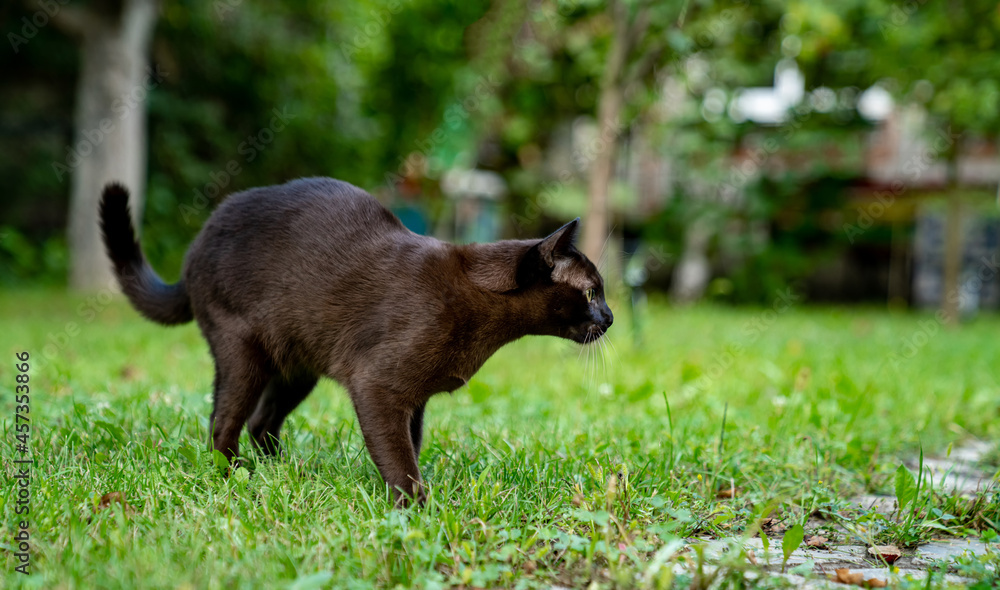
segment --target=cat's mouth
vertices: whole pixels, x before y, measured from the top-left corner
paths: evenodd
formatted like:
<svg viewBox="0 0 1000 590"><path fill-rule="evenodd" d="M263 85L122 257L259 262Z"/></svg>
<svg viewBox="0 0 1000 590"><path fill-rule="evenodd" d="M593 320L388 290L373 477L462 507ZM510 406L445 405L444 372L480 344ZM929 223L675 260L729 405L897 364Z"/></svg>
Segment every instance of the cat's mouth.
<svg viewBox="0 0 1000 590"><path fill-rule="evenodd" d="M580 344L586 345L597 341L606 333L607 329L597 324L591 324L591 325L581 330L575 330L567 336L572 340Z"/></svg>

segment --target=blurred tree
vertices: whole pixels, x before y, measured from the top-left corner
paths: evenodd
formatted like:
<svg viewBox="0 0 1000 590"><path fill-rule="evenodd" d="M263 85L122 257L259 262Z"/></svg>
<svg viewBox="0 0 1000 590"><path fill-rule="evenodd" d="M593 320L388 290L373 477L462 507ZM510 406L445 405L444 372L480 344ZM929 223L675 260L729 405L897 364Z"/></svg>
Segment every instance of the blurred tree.
<svg viewBox="0 0 1000 590"><path fill-rule="evenodd" d="M609 3L572 0L541 0L530 4L530 11L515 3L495 3L487 17L470 29L476 63L480 70L496 75L495 101L478 117L481 142L478 157L480 165L505 173L511 188L514 229L520 235L541 223L540 214L566 216L587 209L582 247L598 259L609 226L609 197L620 144L629 136L632 123L661 98L655 74L688 53L695 44L684 28L696 16L709 13L716 4L710 0L690 2L691 10L677 4L622 0ZM552 155L572 144L572 162L552 159ZM595 132L574 135L582 121L595 121ZM575 184L581 171L587 188L579 200Z"/></svg>
<svg viewBox="0 0 1000 590"><path fill-rule="evenodd" d="M154 60L165 76L150 98L150 174L146 208L144 248L155 265L169 275L179 271L187 245L217 205L227 194L255 186L277 184L302 176L335 176L360 184L366 179L377 129L360 109L367 76L355 57L355 47L380 43L385 31L377 19L397 18L389 12L368 14L374 5L366 3L345 4L328 0L301 0L269 4L227 0L208 2L176 0L164 5L153 49Z"/></svg>
<svg viewBox="0 0 1000 590"><path fill-rule="evenodd" d="M504 81L498 94L502 102L497 134L506 156L501 163L514 190L515 227L537 221L539 210L550 215L566 215L588 206L587 220L604 229L584 236L584 249L597 259L607 237L610 195L626 200L634 187L612 187L619 145L645 142L662 163L671 162L670 179L676 185L669 215L677 217L676 229L657 233L656 239L680 237L681 244L693 229L710 226L696 242L714 248L716 231L734 218L746 222L741 233L730 230L722 238L729 258L756 255L761 248L747 243L760 237L755 224L770 222L764 215L774 215L776 204L753 204L753 199L774 199L763 191L750 191L741 203L730 202L729 188L745 189L745 175L729 168L731 155L748 133L755 132L792 153L804 144L814 150L830 141L830 129L842 127L845 108L817 116L807 124L796 114L789 121L790 130L778 127L761 130L754 122L738 123L725 116L726 101L737 87L770 85L776 62L782 57L780 24L786 4L778 2L756 7L747 2L691 2L686 11L682 6L648 5L641 2L620 4L616 26L614 8L606 3L564 1L538 3L510 43ZM559 162L539 166L538 151L553 153L560 124L583 130L577 123L595 115L598 120L593 135L573 132L573 169ZM816 155L818 165L800 173L805 180L825 173L822 155ZM584 173L586 190L578 196L574 186L577 168ZM705 98L721 93L720 110L706 109ZM631 217L630 207L619 202L617 214ZM772 274L786 271L788 265L776 260ZM662 202L664 195L652 195L651 202ZM634 26L635 37L622 30Z"/></svg>
<svg viewBox="0 0 1000 590"><path fill-rule="evenodd" d="M582 251L593 260L599 260L608 234L608 194L624 126L623 118L626 91L635 84L645 84L651 81L654 68L672 57L667 53L670 36L679 34L691 2L687 1L682 4L641 0L634 2L623 0L609 0L607 10L611 22L610 41L601 76L597 109L597 133L601 148L597 152L590 168L588 187L588 208L582 240Z"/></svg>
<svg viewBox="0 0 1000 590"><path fill-rule="evenodd" d="M823 198L804 188L822 180L861 174L859 130L871 127L857 116L853 99L857 92L844 80L831 80L817 54L803 54L787 29L789 2L734 2L702 7L686 24L683 36L689 40L689 51L675 51L676 57L663 65L659 103L644 116L644 134L669 166L670 199L642 233L657 255L651 262L657 269L672 261L673 273L661 273L661 285L669 281L674 300L689 301L707 294L731 301L766 303L810 273L819 261L832 257L844 244L830 224L819 220L839 211L837 191L824 192ZM748 89L777 97L777 70L792 64L805 76L804 88L782 88L789 103L782 119L766 124L747 119L733 104ZM822 105L810 92L831 83L840 93L825 87L816 96L834 96ZM827 31L816 39L825 44L835 31ZM713 284L711 274L723 275Z"/></svg>
<svg viewBox="0 0 1000 590"><path fill-rule="evenodd" d="M169 278L179 271L186 246L216 205L228 193L253 186L279 183L300 176L330 175L380 192L388 173L398 172L402 157L427 145L444 146L435 133L440 128L448 130L446 110L464 98L465 88L455 80L468 75L468 57L462 33L488 9L488 2L362 1L348 4L332 0L301 0L268 4L229 0L164 2L151 47L157 82L148 92L149 175L143 212L144 247L153 264ZM74 59L80 55L54 25L26 28L36 14L35 4L18 4L5 29L29 41L0 56L0 171L18 189L0 203L0 281L58 279L67 249L59 225L67 224L65 195L71 174L53 169L60 164L72 169L72 154L78 143L73 122L73 80L83 73ZM476 114L469 112L463 119L466 136ZM106 5L95 2L78 5L87 11ZM61 13L78 6L55 3ZM38 22L54 22L43 11Z"/></svg>
<svg viewBox="0 0 1000 590"><path fill-rule="evenodd" d="M483 116L483 96L493 91L488 72L478 71L467 38L467 30L483 17L490 8L489 0L462 1L458 0L411 0L401 3L399 13L389 20L380 44L358 49L355 59L368 75L363 96L363 112L377 122L377 161L373 163L374 175L368 182L381 184L406 171L410 164L421 164L428 173L438 174L454 163L439 160L457 147L451 142L456 139L471 140L469 118Z"/></svg>
<svg viewBox="0 0 1000 590"><path fill-rule="evenodd" d="M948 165L948 183L951 195L948 199L942 308L947 322L957 323L962 245L961 225L962 211L961 193L958 189L958 158L971 136L995 138L1000 130L1000 61L996 57L1000 42L1000 6L994 0L969 0L962 2L889 2L870 0L839 3L817 3L804 0L789 1L786 26L803 48L801 52L826 68L827 77L846 74L855 84L878 83L894 94L898 103L921 104L930 114L931 151L923 161L907 163L925 169L934 159L944 159Z"/></svg>
<svg viewBox="0 0 1000 590"><path fill-rule="evenodd" d="M926 101L936 127L934 133L945 146L943 155L948 163L948 183L953 192L948 200L942 308L946 321L955 325L959 314L959 287L962 252L961 222L963 211L960 191L953 190L958 186L958 158L971 134L996 139L1000 126L1000 60L996 58L1000 45L1000 6L995 1L969 0L961 3L945 2L921 4L901 3L892 5L879 21L879 31L882 43L874 52L875 65L881 73L892 80L897 94L906 100ZM929 90L933 96L920 96Z"/></svg>
<svg viewBox="0 0 1000 590"><path fill-rule="evenodd" d="M582 247L596 257L604 243L613 199L614 223L645 224L625 203L637 189L615 181L620 146L644 144L650 158L670 165L667 209L643 236L667 244L656 262L682 259L690 241L742 292L730 298L760 300L810 268L804 261L837 244L815 220L837 204L834 189L816 207L802 187L824 178L847 179L852 172L836 162L858 151L857 89L880 79L903 100L915 99L929 86L934 90L925 101L941 128L995 134L995 52L996 9L981 0L972 0L965 15L950 5L862 0L826 4L814 0L649 2L645 0L535 0L529 3L445 0L358 1L304 0L267 4L228 0L176 0L164 4L151 49L160 79L149 92L149 176L144 223L148 256L169 275L179 269L185 246L220 199L232 191L306 175L331 174L388 196L401 176L416 175L424 198L438 196L437 176L451 167L479 167L501 172L509 184L515 232L521 237L533 235L591 208ZM5 29L28 40L0 57L0 171L20 189L0 204L0 280L63 268L66 247L52 229L65 223L65 191L54 164L70 167L81 126L71 122L73 76L83 76L74 47L51 26L29 31L17 13ZM779 59L794 59L806 78L806 94L782 125L766 126L731 118L726 108L739 88L770 85ZM113 13L130 5L126 0L96 0L58 7ZM790 220L797 215L807 220L809 249ZM17 3L30 24L41 3ZM819 88L835 99L823 107ZM449 202L437 198L434 206L446 211Z"/></svg>
<svg viewBox="0 0 1000 590"><path fill-rule="evenodd" d="M0 53L0 174L9 190L0 201L0 284L29 281L65 284L67 277L65 234L67 225L68 174L60 181L53 172L53 163L64 162L73 131L72 119L76 74L79 68L78 51L74 42L51 25L39 28L32 21L34 5L18 3L5 6L0 12L0 28L8 32L4 40L17 47ZM48 24L43 13L38 22Z"/></svg>
<svg viewBox="0 0 1000 590"><path fill-rule="evenodd" d="M82 290L93 290L115 284L99 233L97 213L101 190L108 181L121 181L132 190L132 214L139 220L145 188L146 160L146 100L149 90L159 82L159 76L148 69L148 49L159 9L155 0L95 0L83 6L61 6L54 2L37 1L35 15L47 15L55 26L79 42L81 60L76 95L74 140L65 162L52 162L53 170L58 178L67 175L71 177L70 211L68 229L70 260L70 286Z"/></svg>

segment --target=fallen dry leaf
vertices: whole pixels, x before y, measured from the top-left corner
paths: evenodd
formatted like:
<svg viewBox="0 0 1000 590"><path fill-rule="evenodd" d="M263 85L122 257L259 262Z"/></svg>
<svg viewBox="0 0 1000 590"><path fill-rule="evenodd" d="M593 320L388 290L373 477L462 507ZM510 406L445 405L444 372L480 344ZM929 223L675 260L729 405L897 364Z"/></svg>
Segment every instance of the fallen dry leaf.
<svg viewBox="0 0 1000 590"><path fill-rule="evenodd" d="M112 503L118 503L122 505L125 511L129 513L134 512L134 510L126 501L123 493L117 491L105 494L102 496L95 510L97 512L109 508Z"/></svg>
<svg viewBox="0 0 1000 590"><path fill-rule="evenodd" d="M887 564L893 564L902 554L900 549L893 545L887 546L875 546L868 548L868 553Z"/></svg>
<svg viewBox="0 0 1000 590"><path fill-rule="evenodd" d="M850 584L862 586L864 583L864 577L862 573L853 573L847 568L839 568L835 570L835 576L832 580L844 584Z"/></svg>
<svg viewBox="0 0 1000 590"><path fill-rule="evenodd" d="M812 535L806 534L803 539L806 546L812 547L820 549L829 549L826 545L828 539L824 537L817 535Z"/></svg>
<svg viewBox="0 0 1000 590"><path fill-rule="evenodd" d="M803 367L796 376L794 386L794 391L804 391L807 387L809 383L811 375L811 369L808 367Z"/></svg>
<svg viewBox="0 0 1000 590"><path fill-rule="evenodd" d="M122 505L123 509L126 514L133 514L136 510L126 502L124 494L116 491L105 494L101 497L98 504L95 508L93 514L88 517L87 521L88 523L92 522L95 515L100 512L108 508L114 503L118 503Z"/></svg>
<svg viewBox="0 0 1000 590"><path fill-rule="evenodd" d="M840 568L835 570L835 575L830 577L832 581L844 584L848 584L868 588L881 588L887 586L887 581L876 578L865 580L863 573L857 572L852 572L847 568Z"/></svg>
<svg viewBox="0 0 1000 590"><path fill-rule="evenodd" d="M760 530L769 536L779 535L784 532L786 527L781 524L775 519L771 517L761 519L760 526Z"/></svg>
<svg viewBox="0 0 1000 590"><path fill-rule="evenodd" d="M755 553L755 552L751 549L747 551L747 557L749 562L753 565L758 565L758 562Z"/></svg>
<svg viewBox="0 0 1000 590"><path fill-rule="evenodd" d="M717 499L730 499L736 497L740 491L736 488L732 487L728 487L723 489L722 489L717 492Z"/></svg>

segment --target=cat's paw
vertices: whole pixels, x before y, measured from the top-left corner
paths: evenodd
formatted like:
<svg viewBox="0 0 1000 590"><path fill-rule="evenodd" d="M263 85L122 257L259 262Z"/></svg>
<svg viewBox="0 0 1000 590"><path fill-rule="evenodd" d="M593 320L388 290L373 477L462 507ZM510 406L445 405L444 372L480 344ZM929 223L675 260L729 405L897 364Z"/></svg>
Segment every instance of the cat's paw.
<svg viewBox="0 0 1000 590"><path fill-rule="evenodd" d="M427 498L425 488L421 482L414 482L412 486L412 491L408 492L404 492L399 488L393 488L394 504L395 508L402 509L415 505L422 506L426 504Z"/></svg>

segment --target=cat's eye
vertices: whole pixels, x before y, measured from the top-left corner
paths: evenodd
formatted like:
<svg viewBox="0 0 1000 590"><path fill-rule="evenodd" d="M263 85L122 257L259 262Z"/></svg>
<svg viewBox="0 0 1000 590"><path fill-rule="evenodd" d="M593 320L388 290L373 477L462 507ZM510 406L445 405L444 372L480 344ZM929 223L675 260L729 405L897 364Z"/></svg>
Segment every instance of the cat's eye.
<svg viewBox="0 0 1000 590"><path fill-rule="evenodd" d="M592 301L595 297L596 293L594 288L590 288L585 291L586 298L588 303Z"/></svg>

